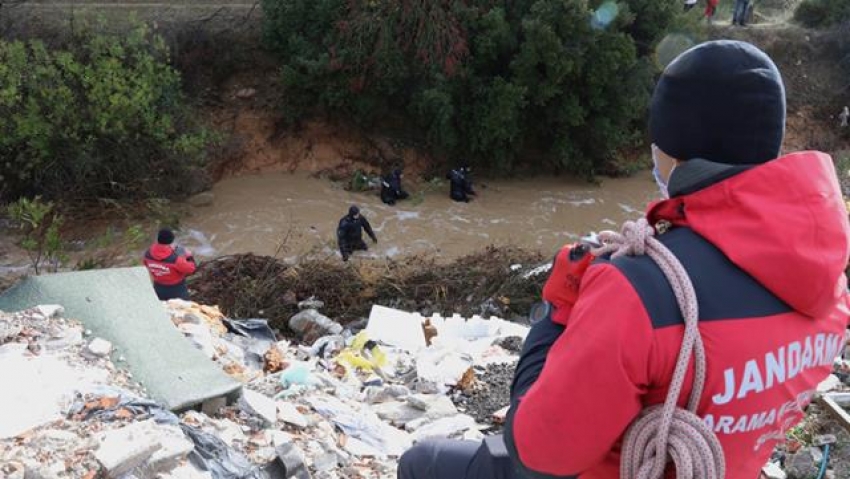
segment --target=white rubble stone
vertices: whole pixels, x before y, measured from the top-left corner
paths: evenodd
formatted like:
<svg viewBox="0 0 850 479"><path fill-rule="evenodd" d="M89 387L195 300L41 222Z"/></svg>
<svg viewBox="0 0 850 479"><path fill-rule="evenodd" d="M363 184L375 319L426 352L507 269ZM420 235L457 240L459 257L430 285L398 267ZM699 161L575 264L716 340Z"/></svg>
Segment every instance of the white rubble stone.
<svg viewBox="0 0 850 479"><path fill-rule="evenodd" d="M99 436L99 446L94 455L105 471L108 478L118 478L138 467L146 463L161 446L157 441L156 437L150 433L150 420L129 425L119 429L106 432Z"/></svg>
<svg viewBox="0 0 850 479"><path fill-rule="evenodd" d="M434 420L455 415L459 412L451 399L443 395L434 395L419 394L408 397L407 401L413 407L425 411L427 418Z"/></svg>
<svg viewBox="0 0 850 479"><path fill-rule="evenodd" d="M81 328L76 327L72 327L62 331L61 336L55 337L48 340L44 343L45 349L50 350L59 350L75 346L83 342L83 332Z"/></svg>
<svg viewBox="0 0 850 479"><path fill-rule="evenodd" d="M831 373L826 379L817 386L817 391L822 393L825 392L829 392L837 389L842 385L841 381L838 377Z"/></svg>
<svg viewBox="0 0 850 479"><path fill-rule="evenodd" d="M298 410L292 403L283 401L277 401L277 419L284 422L301 428L306 428L309 424L308 419L302 414Z"/></svg>
<svg viewBox="0 0 850 479"><path fill-rule="evenodd" d="M270 424L274 424L277 420L277 405L274 400L260 393L244 388L242 396L239 401L240 407L247 412L254 414L261 417Z"/></svg>
<svg viewBox="0 0 850 479"><path fill-rule="evenodd" d="M78 435L74 433L67 431L55 429L51 430L46 430L39 435L46 440L62 444L78 442L80 439Z"/></svg>
<svg viewBox="0 0 850 479"><path fill-rule="evenodd" d="M61 317L64 313L64 307L60 305L39 305L35 307L45 318L50 319L56 317Z"/></svg>
<svg viewBox="0 0 850 479"><path fill-rule="evenodd" d="M159 443L161 448L153 454L148 462L148 466L152 470L158 472L166 472L178 466L194 449L194 443L187 438L185 436L180 428L176 426L164 426L160 425L151 431Z"/></svg>
<svg viewBox="0 0 850 479"><path fill-rule="evenodd" d="M787 475L777 463L773 462L770 462L762 468L762 471L768 479L786 479Z"/></svg>
<svg viewBox="0 0 850 479"><path fill-rule="evenodd" d="M381 419L389 422L397 426L402 427L409 422L426 416L426 412L412 406L406 402L400 401L392 401L375 404L371 408L377 415Z"/></svg>
<svg viewBox="0 0 850 479"><path fill-rule="evenodd" d="M293 442L293 436L290 434L283 431L273 430L275 431L271 431L271 444L276 447L289 443Z"/></svg>
<svg viewBox="0 0 850 479"><path fill-rule="evenodd" d="M88 352L98 357L104 357L110 354L112 350L112 344L108 341L104 339L100 338L96 338L91 341L87 347Z"/></svg>
<svg viewBox="0 0 850 479"><path fill-rule="evenodd" d="M435 439L452 438L461 435L470 429L476 426L475 420L470 416L463 414L459 414L451 417L442 418L419 428L412 435L414 441L418 442L427 439Z"/></svg>
<svg viewBox="0 0 850 479"><path fill-rule="evenodd" d="M426 417L422 417L408 422L404 426L405 430L409 432L413 432L432 421Z"/></svg>

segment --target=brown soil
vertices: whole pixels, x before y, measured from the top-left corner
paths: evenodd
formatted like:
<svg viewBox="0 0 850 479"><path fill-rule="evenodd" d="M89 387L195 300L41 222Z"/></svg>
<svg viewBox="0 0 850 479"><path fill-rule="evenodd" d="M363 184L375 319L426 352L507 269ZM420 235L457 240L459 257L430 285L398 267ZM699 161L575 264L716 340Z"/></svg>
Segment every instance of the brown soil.
<svg viewBox="0 0 850 479"><path fill-rule="evenodd" d="M364 131L356 126L319 119L305 122L294 127L286 125L283 117L279 71L274 59L258 50L251 52L250 68L238 68L204 97L205 113L216 130L225 134L226 140L213 167L213 176L216 181L226 177L249 173L305 171L334 179L349 178L357 170L372 173L381 173L402 165L411 176L421 174L436 161L432 156L397 139ZM247 89L253 90L253 94L247 97L238 93Z"/></svg>

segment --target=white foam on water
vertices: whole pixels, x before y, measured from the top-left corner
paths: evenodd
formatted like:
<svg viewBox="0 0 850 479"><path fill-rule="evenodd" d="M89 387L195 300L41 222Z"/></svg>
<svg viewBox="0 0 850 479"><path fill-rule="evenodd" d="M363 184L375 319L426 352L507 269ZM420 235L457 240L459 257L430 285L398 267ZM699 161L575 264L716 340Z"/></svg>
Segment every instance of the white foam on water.
<svg viewBox="0 0 850 479"><path fill-rule="evenodd" d="M416 211L396 211L395 217L400 221L404 221L413 219L417 219L420 217L420 213Z"/></svg>

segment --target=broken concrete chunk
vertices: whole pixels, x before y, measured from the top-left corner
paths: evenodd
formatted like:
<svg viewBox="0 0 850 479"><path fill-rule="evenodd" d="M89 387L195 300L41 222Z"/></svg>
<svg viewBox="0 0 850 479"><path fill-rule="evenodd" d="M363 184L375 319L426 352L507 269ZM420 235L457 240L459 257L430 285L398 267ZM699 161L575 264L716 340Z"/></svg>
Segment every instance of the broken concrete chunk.
<svg viewBox="0 0 850 479"><path fill-rule="evenodd" d="M44 440L52 442L59 445L67 444L76 442L80 440L77 434L67 431L56 429L51 429L53 430L48 430L41 433L41 437L45 439Z"/></svg>
<svg viewBox="0 0 850 479"><path fill-rule="evenodd" d="M382 386L369 386L365 388L364 393L365 402L369 404L373 404L401 399L408 397L412 393L406 386L400 385L384 385Z"/></svg>
<svg viewBox="0 0 850 479"><path fill-rule="evenodd" d="M432 439L453 438L461 435L470 429L476 426L475 420L470 416L463 414L457 414L457 415L440 419L419 428L412 434L414 441L418 442L426 439Z"/></svg>
<svg viewBox="0 0 850 479"><path fill-rule="evenodd" d="M458 411L451 399L446 396L440 395L433 395L417 394L407 398L407 402L413 407L425 412L427 417L431 419L438 419L455 415Z"/></svg>
<svg viewBox="0 0 850 479"><path fill-rule="evenodd" d="M274 400L264 395L248 389L244 389L242 396L239 401L240 407L245 411L260 417L268 423L273 425L277 420L277 406Z"/></svg>
<svg viewBox="0 0 850 479"><path fill-rule="evenodd" d="M115 430L104 433L99 437L100 445L95 453L95 457L101 465L109 478L118 478L138 467L146 463L161 446L158 442L158 438L150 432L152 420L137 423Z"/></svg>
<svg viewBox="0 0 850 479"><path fill-rule="evenodd" d="M64 349L81 344L83 341L83 332L81 328L74 327L63 330L59 336L51 338L44 343L44 347L48 350L59 350Z"/></svg>
<svg viewBox="0 0 850 479"><path fill-rule="evenodd" d="M61 317L64 313L64 307L60 305L39 305L35 308L40 313L47 319L49 319L57 317Z"/></svg>
<svg viewBox="0 0 850 479"><path fill-rule="evenodd" d="M178 466L194 449L194 443L186 438L184 434L180 428L175 426L159 426L151 430L161 447L151 457L146 467L155 472L166 472L171 470Z"/></svg>
<svg viewBox="0 0 850 479"><path fill-rule="evenodd" d="M87 347L87 351L91 354L97 357L104 357L110 354L112 350L112 344L108 341L101 338L96 338L91 341Z"/></svg>
<svg viewBox="0 0 850 479"><path fill-rule="evenodd" d="M316 457L313 460L313 466L316 471L329 471L335 468L338 463L338 459L336 454L332 452L329 452Z"/></svg>
<svg viewBox="0 0 850 479"><path fill-rule="evenodd" d="M405 430L409 432L413 432L432 421L426 417L420 417L422 418L415 419L408 422L404 425Z"/></svg>
<svg viewBox="0 0 850 479"><path fill-rule="evenodd" d="M376 404L371 409L376 413L378 417L400 427L404 427L406 423L426 416L426 412L412 406L406 402L402 401L393 401Z"/></svg>
<svg viewBox="0 0 850 479"><path fill-rule="evenodd" d="M307 427L309 423L307 418L302 414L298 410L292 403L281 401L277 401L277 419L289 424L302 428Z"/></svg>

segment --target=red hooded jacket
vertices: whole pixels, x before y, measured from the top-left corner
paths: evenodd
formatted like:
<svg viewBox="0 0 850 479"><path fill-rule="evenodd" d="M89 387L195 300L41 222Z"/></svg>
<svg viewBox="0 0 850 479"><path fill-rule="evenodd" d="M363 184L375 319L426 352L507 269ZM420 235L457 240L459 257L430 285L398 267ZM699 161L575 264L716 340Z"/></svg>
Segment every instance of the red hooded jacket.
<svg viewBox="0 0 850 479"><path fill-rule="evenodd" d="M834 358L843 350L845 329L850 315L844 270L850 255L850 234L846 210L831 159L823 153L801 152L770 161L696 191L651 205L647 215L652 224L665 219L675 226L658 237L680 260L694 283L700 310L700 330L707 354L707 378L698 413L716 433L725 451L728 479L754 479L786 432L801 419L818 383L830 373ZM578 476L582 479L619 479L619 446L625 430L644 407L664 402L685 328L673 292L660 270L649 257L626 257L615 260L599 259L585 273L565 330L548 320L533 326L517 371L505 439L514 462L530 477ZM693 363L678 403L684 407L691 389Z"/></svg>
<svg viewBox="0 0 850 479"><path fill-rule="evenodd" d="M184 279L196 271L196 264L190 252L179 247L176 249L169 245L154 243L146 252L143 261L150 274L152 281L156 284L164 286L171 286L179 284L186 280Z"/></svg>

